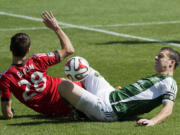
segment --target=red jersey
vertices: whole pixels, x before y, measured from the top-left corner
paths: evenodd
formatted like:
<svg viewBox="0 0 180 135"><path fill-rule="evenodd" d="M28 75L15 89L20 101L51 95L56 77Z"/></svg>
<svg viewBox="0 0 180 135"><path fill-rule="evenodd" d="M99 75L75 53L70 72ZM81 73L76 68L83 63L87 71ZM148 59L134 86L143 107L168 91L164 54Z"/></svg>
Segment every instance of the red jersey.
<svg viewBox="0 0 180 135"><path fill-rule="evenodd" d="M56 52L49 52L51 53L43 54L38 54L34 55L23 62L22 64L18 65L11 65L10 68L0 75L0 83L1 99L4 100L11 98L11 93L9 92L12 92L17 99L24 104L37 112L44 114L56 116L68 116L72 109L66 103L62 101L61 97L60 97L57 89L58 85L62 80L61 78L57 78L47 75L47 68L60 62L60 57L58 53Z"/></svg>

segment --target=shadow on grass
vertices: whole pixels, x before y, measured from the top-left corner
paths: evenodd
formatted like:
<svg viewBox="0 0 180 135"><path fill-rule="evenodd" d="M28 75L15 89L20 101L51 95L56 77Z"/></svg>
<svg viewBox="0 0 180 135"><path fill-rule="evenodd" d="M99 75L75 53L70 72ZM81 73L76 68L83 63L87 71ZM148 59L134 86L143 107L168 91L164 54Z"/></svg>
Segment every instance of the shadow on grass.
<svg viewBox="0 0 180 135"><path fill-rule="evenodd" d="M166 44L171 43L176 43L176 44L180 43L180 41L176 40L165 41L159 42L161 41L145 41L133 40L135 41L129 40L125 40L127 41L111 41L100 43L95 43L95 45L108 45L123 44L129 45L144 44L149 44L164 43L168 43Z"/></svg>
<svg viewBox="0 0 180 135"><path fill-rule="evenodd" d="M21 119L25 118L36 119L52 119L56 117L53 117L44 115L38 114L36 115L16 115L12 118L15 119ZM1 116L0 119L1 120L7 120Z"/></svg>
<svg viewBox="0 0 180 135"><path fill-rule="evenodd" d="M73 120L69 118L61 117L51 117L43 115L22 115L20 116L15 116L14 119L29 118L35 120L33 121L28 121L27 119L27 122L19 122L18 124L17 120L15 123L7 124L7 126L31 126L45 124L57 124L72 123L79 123L81 122L86 123L86 122L88 123L93 122L91 123L96 122L100 122L98 121L92 121L87 119L83 120ZM118 122L134 121L136 121L140 118L136 117L132 117L134 118L124 119ZM110 123L108 122L102 122L105 123Z"/></svg>
<svg viewBox="0 0 180 135"><path fill-rule="evenodd" d="M31 126L45 124L59 124L70 123L74 123L79 122L77 123L82 122L91 122L89 121L75 121L68 119L59 118L57 119L52 119L38 120L37 119L33 121L21 122L19 123L15 122L17 123L6 124L9 126Z"/></svg>
<svg viewBox="0 0 180 135"><path fill-rule="evenodd" d="M85 120L73 120L67 117L55 117L43 115L38 114L40 115L26 115L14 116L13 120L16 119L25 119L27 118L32 120L27 120L27 122L19 122L19 123L15 120L16 122L15 123L7 124L7 126L31 126L45 124L53 124L68 123L84 122L93 122L87 119ZM0 120L4 120L1 116Z"/></svg>

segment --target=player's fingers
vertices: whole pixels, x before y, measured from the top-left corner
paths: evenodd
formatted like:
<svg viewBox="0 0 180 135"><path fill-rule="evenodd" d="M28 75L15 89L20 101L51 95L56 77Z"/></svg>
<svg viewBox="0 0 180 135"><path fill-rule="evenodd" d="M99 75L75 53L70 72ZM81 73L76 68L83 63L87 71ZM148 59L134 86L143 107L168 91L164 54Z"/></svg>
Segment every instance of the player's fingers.
<svg viewBox="0 0 180 135"><path fill-rule="evenodd" d="M42 14L41 16L43 20L44 23L45 18Z"/></svg>
<svg viewBox="0 0 180 135"><path fill-rule="evenodd" d="M141 119L137 121L137 123L141 123L146 119Z"/></svg>
<svg viewBox="0 0 180 135"><path fill-rule="evenodd" d="M44 16L46 13L46 11L43 11L41 15L42 16Z"/></svg>
<svg viewBox="0 0 180 135"><path fill-rule="evenodd" d="M149 122L148 121L144 121L143 120L142 125L148 125Z"/></svg>
<svg viewBox="0 0 180 135"><path fill-rule="evenodd" d="M50 13L51 12L46 11L46 15L48 18L49 19L53 18L52 17Z"/></svg>
<svg viewBox="0 0 180 135"><path fill-rule="evenodd" d="M137 121L137 124L140 125L147 125L148 123L147 119L139 119L141 120Z"/></svg>
<svg viewBox="0 0 180 135"><path fill-rule="evenodd" d="M48 16L48 12L46 11L42 13L42 16L44 20L49 20L51 18Z"/></svg>
<svg viewBox="0 0 180 135"><path fill-rule="evenodd" d="M41 16L44 20L44 11L41 15Z"/></svg>
<svg viewBox="0 0 180 135"><path fill-rule="evenodd" d="M47 13L43 12L41 15L42 19L45 20L47 19L45 14Z"/></svg>
<svg viewBox="0 0 180 135"><path fill-rule="evenodd" d="M49 12L51 17L54 18L54 16L52 12L51 11Z"/></svg>

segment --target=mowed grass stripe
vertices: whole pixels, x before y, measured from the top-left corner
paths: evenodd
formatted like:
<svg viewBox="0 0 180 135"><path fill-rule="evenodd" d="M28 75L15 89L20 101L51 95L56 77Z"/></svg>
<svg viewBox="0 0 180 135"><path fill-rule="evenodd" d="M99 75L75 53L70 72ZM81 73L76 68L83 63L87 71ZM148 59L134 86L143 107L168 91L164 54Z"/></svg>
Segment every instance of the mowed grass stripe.
<svg viewBox="0 0 180 135"><path fill-rule="evenodd" d="M67 27L75 28L85 30L93 31L102 33L116 36L128 38L142 40L147 41L154 42L162 44L165 44L173 46L180 47L180 44L178 44L171 42L167 42L159 40L143 37L137 36L121 33L119 33L115 32L102 29L90 28L90 27L75 25L62 22L60 22L58 21L59 24ZM10 13L5 12L1 11L0 10L0 15L4 15L9 16L20 18L26 19L34 21L42 21L42 19L40 18L33 17L22 15Z"/></svg>

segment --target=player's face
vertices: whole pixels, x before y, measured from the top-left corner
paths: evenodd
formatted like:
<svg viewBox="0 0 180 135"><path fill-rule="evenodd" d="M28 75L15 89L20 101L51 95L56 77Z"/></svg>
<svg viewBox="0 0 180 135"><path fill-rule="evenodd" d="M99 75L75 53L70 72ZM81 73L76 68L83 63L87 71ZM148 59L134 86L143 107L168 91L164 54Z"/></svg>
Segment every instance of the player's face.
<svg viewBox="0 0 180 135"><path fill-rule="evenodd" d="M167 71L172 67L172 61L169 57L169 55L168 57L169 51L167 50L162 50L164 51L160 51L156 57L155 55L155 70L159 73Z"/></svg>

